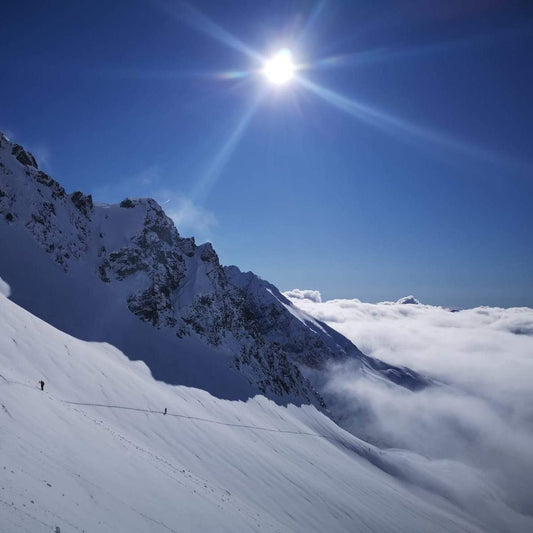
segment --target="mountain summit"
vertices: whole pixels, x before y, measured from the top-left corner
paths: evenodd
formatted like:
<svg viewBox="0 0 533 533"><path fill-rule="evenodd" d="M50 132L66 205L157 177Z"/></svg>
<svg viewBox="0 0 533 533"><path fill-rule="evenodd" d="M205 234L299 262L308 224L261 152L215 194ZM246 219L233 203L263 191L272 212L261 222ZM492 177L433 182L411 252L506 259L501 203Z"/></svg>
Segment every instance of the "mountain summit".
<svg viewBox="0 0 533 533"><path fill-rule="evenodd" d="M169 383L196 386L223 398L242 399L261 393L280 403L311 403L325 410L328 396L321 389L321 370L330 363L351 359L359 364L361 372L370 372L396 386L418 389L427 384L423 378L405 368L394 367L365 355L345 337L298 309L272 285L250 272L244 273L234 266L223 267L211 243L196 245L194 238L181 237L172 221L154 199L125 199L117 205L96 204L91 196L78 191L68 194L60 184L40 169L34 155L0 134L0 242L4 251L0 260L0 274L11 286L14 301L63 331L85 340L110 342L133 359L145 361L155 378Z"/></svg>

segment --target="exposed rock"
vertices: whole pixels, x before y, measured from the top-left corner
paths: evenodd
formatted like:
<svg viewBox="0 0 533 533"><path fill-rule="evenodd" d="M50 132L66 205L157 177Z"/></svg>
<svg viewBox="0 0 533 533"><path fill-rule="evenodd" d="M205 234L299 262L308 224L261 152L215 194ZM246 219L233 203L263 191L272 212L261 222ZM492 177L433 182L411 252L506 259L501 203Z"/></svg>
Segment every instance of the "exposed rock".
<svg viewBox="0 0 533 533"><path fill-rule="evenodd" d="M200 253L200 257L202 261L214 263L220 262L218 256L214 250L211 243L207 243L197 248Z"/></svg>
<svg viewBox="0 0 533 533"><path fill-rule="evenodd" d="M177 231L172 222L164 213L159 205L153 200L131 201L127 208L144 210L145 214L141 232L131 237L129 245L107 254L104 247L99 256L104 258L98 267L100 279L107 282L111 278L121 281L142 272L148 280L149 286L141 291L131 294L128 299L128 308L141 319L157 327L171 327L177 324L172 298L185 274L184 261L179 249L181 240Z"/></svg>
<svg viewBox="0 0 533 533"><path fill-rule="evenodd" d="M396 303L399 304L416 304L416 305L420 304L420 300L419 302L413 295L410 295L399 299Z"/></svg>
<svg viewBox="0 0 533 533"><path fill-rule="evenodd" d="M12 153L20 163L24 165L33 167L37 169L38 167L37 163L34 157L30 152L23 149L23 147L15 143L12 148Z"/></svg>
<svg viewBox="0 0 533 533"><path fill-rule="evenodd" d="M46 186L50 188L53 199L61 198L65 198L66 194L65 189L56 181L43 171L39 170L34 176L34 178L37 182Z"/></svg>
<svg viewBox="0 0 533 533"><path fill-rule="evenodd" d="M70 195L72 203L76 206L78 210L84 214L88 218L90 218L90 214L93 209L93 201L91 195L84 195L81 191L76 191Z"/></svg>
<svg viewBox="0 0 533 533"><path fill-rule="evenodd" d="M182 238L180 242L180 248L184 254L188 257L194 257L194 256L196 252L196 246L194 237L190 237L192 238Z"/></svg>
<svg viewBox="0 0 533 533"><path fill-rule="evenodd" d="M135 207L135 203L129 198L127 198L122 201L119 204L121 208L131 208Z"/></svg>

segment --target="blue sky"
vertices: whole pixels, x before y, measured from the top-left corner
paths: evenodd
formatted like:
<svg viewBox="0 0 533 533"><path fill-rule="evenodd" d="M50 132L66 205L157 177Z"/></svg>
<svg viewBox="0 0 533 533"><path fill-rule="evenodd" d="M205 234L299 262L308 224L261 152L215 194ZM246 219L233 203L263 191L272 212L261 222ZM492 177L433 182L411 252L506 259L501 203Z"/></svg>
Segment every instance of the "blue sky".
<svg viewBox="0 0 533 533"><path fill-rule="evenodd" d="M490 0L377 2L321 1L201 1L188 4L163 0L139 0L85 3L59 1L3 5L0 14L0 129L35 152L42 165L70 190L91 191L97 201L112 202L127 196L155 196L174 217L182 234L213 241L223 263L254 271L284 290L296 287L318 289L325 298L395 299L411 293L428 303L466 307L477 305L533 305L533 11L531 3ZM281 87L272 87L259 71L263 63L247 50L264 57L282 47L290 47L301 78Z"/></svg>

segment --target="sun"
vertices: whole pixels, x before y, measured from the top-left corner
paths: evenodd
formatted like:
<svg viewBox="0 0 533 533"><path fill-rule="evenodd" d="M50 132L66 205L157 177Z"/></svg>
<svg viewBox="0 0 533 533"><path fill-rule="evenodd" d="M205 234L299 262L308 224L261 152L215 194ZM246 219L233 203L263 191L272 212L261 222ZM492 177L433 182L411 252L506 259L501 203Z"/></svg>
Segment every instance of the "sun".
<svg viewBox="0 0 533 533"><path fill-rule="evenodd" d="M266 62L263 69L263 73L270 83L277 85L283 85L290 81L294 76L295 67L292 60L292 54L287 48L281 50Z"/></svg>

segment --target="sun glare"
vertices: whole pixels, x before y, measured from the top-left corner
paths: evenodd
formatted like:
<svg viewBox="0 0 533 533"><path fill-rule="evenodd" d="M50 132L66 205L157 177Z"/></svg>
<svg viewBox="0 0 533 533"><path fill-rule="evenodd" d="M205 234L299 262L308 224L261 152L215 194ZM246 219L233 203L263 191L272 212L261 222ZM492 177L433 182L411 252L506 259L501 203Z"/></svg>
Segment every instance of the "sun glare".
<svg viewBox="0 0 533 533"><path fill-rule="evenodd" d="M267 79L272 83L276 85L283 85L290 81L293 77L295 68L292 59L292 55L289 49L282 49L275 55L271 59L266 62L264 67L263 72Z"/></svg>

